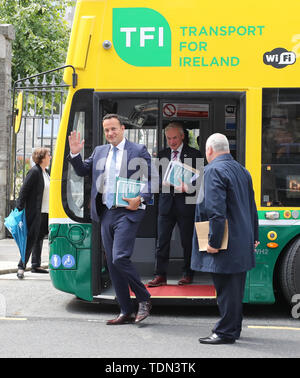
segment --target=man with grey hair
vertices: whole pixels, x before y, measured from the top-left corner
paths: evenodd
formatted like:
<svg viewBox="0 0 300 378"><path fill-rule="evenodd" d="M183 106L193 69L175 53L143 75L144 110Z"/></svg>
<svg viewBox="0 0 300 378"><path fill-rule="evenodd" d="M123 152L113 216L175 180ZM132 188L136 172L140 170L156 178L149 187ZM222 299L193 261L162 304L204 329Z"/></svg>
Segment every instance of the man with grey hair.
<svg viewBox="0 0 300 378"><path fill-rule="evenodd" d="M225 135L218 133L214 133L216 134L213 134L207 139L206 144L206 151L210 146L214 152L217 153L221 152L222 154L226 153L230 153L229 144L227 137Z"/></svg>
<svg viewBox="0 0 300 378"><path fill-rule="evenodd" d="M191 268L197 271L210 272L217 292L217 300L221 318L214 328L210 337L200 338L199 342L205 344L225 344L234 343L240 336L242 325L242 305L247 271L255 266L254 250L258 243L258 219L251 176L248 171L231 156L228 141L225 135L219 134L212 134L206 142L206 157L209 164L204 168L204 189L200 191L199 199L195 214L195 221L209 221L209 228L208 243L206 252L199 251L198 242L195 232L193 239L193 246ZM228 245L226 250L220 250L223 237L226 219L228 223Z"/></svg>

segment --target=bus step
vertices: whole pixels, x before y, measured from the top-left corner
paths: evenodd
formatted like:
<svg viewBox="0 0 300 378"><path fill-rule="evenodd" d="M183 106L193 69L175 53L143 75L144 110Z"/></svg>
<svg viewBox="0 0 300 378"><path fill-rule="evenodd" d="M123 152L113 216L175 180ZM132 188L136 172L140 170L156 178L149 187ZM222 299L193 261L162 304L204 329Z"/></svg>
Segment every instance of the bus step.
<svg viewBox="0 0 300 378"><path fill-rule="evenodd" d="M181 285L183 286L175 285L167 285L156 287L149 287L148 288L146 284L147 289L150 293L152 298L178 298L201 299L216 299L216 293L215 289L213 285ZM135 299L135 295L131 292L131 297Z"/></svg>

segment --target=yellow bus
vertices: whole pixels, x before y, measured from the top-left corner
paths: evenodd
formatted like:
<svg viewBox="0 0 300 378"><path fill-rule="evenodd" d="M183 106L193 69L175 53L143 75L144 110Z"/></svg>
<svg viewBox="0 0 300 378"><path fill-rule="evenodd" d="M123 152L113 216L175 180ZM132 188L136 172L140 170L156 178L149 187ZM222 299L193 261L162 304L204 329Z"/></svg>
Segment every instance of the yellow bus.
<svg viewBox="0 0 300 378"><path fill-rule="evenodd" d="M85 140L83 158L89 157L96 145L106 143L101 126L101 118L108 113L119 113L126 127L126 137L132 141L145 144L153 158L166 144L163 129L170 120L180 120L184 125L191 145L204 153L206 139L211 133L219 132L228 136L232 155L251 172L259 215L260 244L256 251L256 267L247 274L244 303L274 303L277 293L282 292L289 302L295 293L300 293L300 33L300 1L292 0L285 3L278 0L181 1L177 0L78 0L77 4L66 64L74 67L78 76L77 86L72 85L72 68L66 70L64 80L70 87L58 135L51 173L50 214L50 270L52 282L56 288L89 301L114 300L115 295L109 283L98 223L93 223L90 218L90 191L91 179L78 177L65 157L69 154L68 136L72 130L77 130ZM167 286L150 289L153 300L165 299L175 302L179 300L215 301L215 292L209 277L203 273L197 273L193 284L185 287L176 286L182 254L179 233L176 228L172 236L170 270L172 276ZM157 198L148 208L138 233L133 259L145 283L153 275L157 232Z"/></svg>

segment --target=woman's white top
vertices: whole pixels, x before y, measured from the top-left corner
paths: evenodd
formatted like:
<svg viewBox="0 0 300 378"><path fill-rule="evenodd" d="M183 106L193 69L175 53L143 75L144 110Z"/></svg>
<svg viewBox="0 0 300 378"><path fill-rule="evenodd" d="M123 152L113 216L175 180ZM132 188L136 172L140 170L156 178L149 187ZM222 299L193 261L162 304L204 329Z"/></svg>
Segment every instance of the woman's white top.
<svg viewBox="0 0 300 378"><path fill-rule="evenodd" d="M44 188L41 211L43 213L49 213L49 194L50 182L50 178L49 174L45 171L43 170Z"/></svg>

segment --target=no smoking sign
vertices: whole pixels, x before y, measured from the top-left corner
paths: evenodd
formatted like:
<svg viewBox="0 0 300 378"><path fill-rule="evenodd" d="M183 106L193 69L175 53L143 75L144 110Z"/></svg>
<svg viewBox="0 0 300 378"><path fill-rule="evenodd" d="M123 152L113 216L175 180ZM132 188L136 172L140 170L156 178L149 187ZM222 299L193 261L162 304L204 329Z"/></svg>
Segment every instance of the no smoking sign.
<svg viewBox="0 0 300 378"><path fill-rule="evenodd" d="M165 104L163 107L163 115L167 117L172 117L176 115L177 110L175 105L173 104Z"/></svg>

